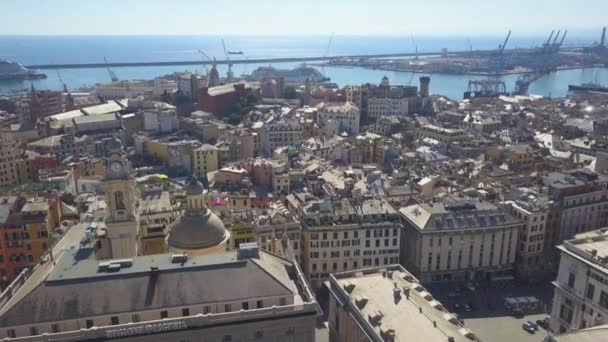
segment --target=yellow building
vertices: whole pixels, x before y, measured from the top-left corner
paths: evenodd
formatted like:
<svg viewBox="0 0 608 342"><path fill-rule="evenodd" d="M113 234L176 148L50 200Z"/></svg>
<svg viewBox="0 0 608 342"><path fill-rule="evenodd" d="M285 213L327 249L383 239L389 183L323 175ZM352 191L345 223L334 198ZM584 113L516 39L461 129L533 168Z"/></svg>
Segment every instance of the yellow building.
<svg viewBox="0 0 608 342"><path fill-rule="evenodd" d="M188 172L192 171L192 160L193 150L200 146L199 141L185 139L174 135L161 138L157 138L153 139L145 135L135 135L134 140L135 148L137 153L144 156L153 157L157 158L169 167L178 167L185 168Z"/></svg>
<svg viewBox="0 0 608 342"><path fill-rule="evenodd" d="M230 232L229 249L233 250L238 248L241 243L254 242L256 241L256 236L254 230L254 220L252 212L249 209L244 211L236 211L230 212L228 217L224 218L223 221L226 226L226 229Z"/></svg>
<svg viewBox="0 0 608 342"><path fill-rule="evenodd" d="M0 137L0 187L4 186L11 185L18 183L19 179L19 175L18 171L17 162L19 158L19 146L16 141L7 139Z"/></svg>
<svg viewBox="0 0 608 342"><path fill-rule="evenodd" d="M26 203L21 211L24 224L29 237L24 241L29 254L33 257L33 261L35 262L39 261L41 257L49 248L49 236L52 236L52 232L54 227L53 222L53 216L50 211L52 210L57 210L55 206L49 206L45 200Z"/></svg>
<svg viewBox="0 0 608 342"><path fill-rule="evenodd" d="M204 144L198 148L197 148L192 151L193 171L198 177L205 177L208 172L217 171L219 168L219 157L218 148L214 146L208 144Z"/></svg>

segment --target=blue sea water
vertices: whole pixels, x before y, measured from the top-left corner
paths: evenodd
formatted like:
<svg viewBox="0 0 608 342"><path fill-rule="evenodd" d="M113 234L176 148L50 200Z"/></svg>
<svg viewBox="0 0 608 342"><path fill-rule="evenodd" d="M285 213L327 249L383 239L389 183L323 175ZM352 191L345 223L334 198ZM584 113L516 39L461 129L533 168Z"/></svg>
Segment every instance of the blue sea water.
<svg viewBox="0 0 608 342"><path fill-rule="evenodd" d="M24 64L87 63L103 63L104 57L111 62L139 62L201 60L200 49L213 58L224 59L221 37L217 36L0 36L0 59L6 59ZM246 59L323 56L328 51L329 56L409 52L439 51L443 48L453 51L492 49L503 43L504 37L481 36L477 37L441 37L381 36L335 36L328 48L329 36L223 36L228 50L243 51L244 55L231 55L231 59ZM28 88L32 82L38 88L58 89L62 87L60 77L72 90L110 80L106 69L83 69L45 70L48 79L33 81L0 83L0 92ZM604 69L565 70L542 78L531 86L531 92L549 96L565 96L568 83L601 82L608 80L608 72ZM390 72L357 68L326 67L325 72L332 80L340 85L377 82L386 74L395 85L417 81L417 75L405 72ZM204 71L201 65L185 66L139 67L112 68L120 79L149 79L178 71ZM461 98L469 79L480 78L463 75L451 75L433 74L431 88L433 93L446 95L453 98ZM546 40L546 36L520 37L514 34L508 44L509 48L538 46ZM600 37L582 36L567 38L566 44L589 44ZM260 64L236 64L233 68L234 74L250 73ZM293 68L297 63L275 63L275 68ZM516 76L503 77L509 89L513 87ZM226 73L226 66L220 66L220 73Z"/></svg>

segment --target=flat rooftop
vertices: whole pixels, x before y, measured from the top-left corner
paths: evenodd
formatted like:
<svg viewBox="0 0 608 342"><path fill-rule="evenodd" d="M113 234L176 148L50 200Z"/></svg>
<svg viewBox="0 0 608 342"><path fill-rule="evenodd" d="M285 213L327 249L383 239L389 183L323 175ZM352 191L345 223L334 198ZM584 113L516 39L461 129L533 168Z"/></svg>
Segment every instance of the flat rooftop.
<svg viewBox="0 0 608 342"><path fill-rule="evenodd" d="M453 314L449 313L419 282L416 278L399 265L384 267L352 272L339 273L331 276L332 292L338 291L342 297L346 297L351 304L346 307L357 312L352 312L354 318L368 334L372 332L382 339L383 334L390 330L394 331L394 341L418 341L431 342L448 341L448 337L453 337L455 342L481 341L472 332L464 327ZM374 316L380 317L376 324L371 322ZM395 292L400 293L397 298Z"/></svg>
<svg viewBox="0 0 608 342"><path fill-rule="evenodd" d="M558 249L571 255L577 258L583 262L608 275L608 228L604 228L599 230L578 234L572 239L564 241L563 245L558 246Z"/></svg>

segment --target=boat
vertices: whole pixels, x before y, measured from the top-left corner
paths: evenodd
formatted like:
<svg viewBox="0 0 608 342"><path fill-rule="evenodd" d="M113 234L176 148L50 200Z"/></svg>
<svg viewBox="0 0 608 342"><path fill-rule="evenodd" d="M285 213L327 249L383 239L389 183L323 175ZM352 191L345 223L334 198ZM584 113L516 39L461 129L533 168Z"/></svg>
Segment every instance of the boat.
<svg viewBox="0 0 608 342"><path fill-rule="evenodd" d="M233 55L240 55L244 54L244 52L239 50L240 51L229 51L226 53Z"/></svg>
<svg viewBox="0 0 608 342"><path fill-rule="evenodd" d="M45 74L30 70L24 67L20 64L6 60L0 60L0 81L14 81L27 80L40 79L44 79L48 76Z"/></svg>
<svg viewBox="0 0 608 342"><path fill-rule="evenodd" d="M330 78L326 77L315 68L305 65L301 65L293 69L277 69L271 66L265 67L260 67L253 71L248 80L259 81L269 78L283 78L285 83L304 83L307 79L314 83L322 83L330 81Z"/></svg>
<svg viewBox="0 0 608 342"><path fill-rule="evenodd" d="M608 93L608 87L599 84L591 83L584 83L580 85L568 85L568 90L572 92L599 92Z"/></svg>

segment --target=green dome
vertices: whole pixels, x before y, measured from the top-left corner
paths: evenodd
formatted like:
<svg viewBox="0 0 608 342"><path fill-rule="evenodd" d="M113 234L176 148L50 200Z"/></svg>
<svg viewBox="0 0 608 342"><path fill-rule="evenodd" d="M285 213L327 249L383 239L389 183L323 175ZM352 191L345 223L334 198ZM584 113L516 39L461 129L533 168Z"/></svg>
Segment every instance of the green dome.
<svg viewBox="0 0 608 342"><path fill-rule="evenodd" d="M114 138L107 142L106 147L107 151L112 154L113 153L118 153L122 151L123 147L122 141L121 140L117 138Z"/></svg>

